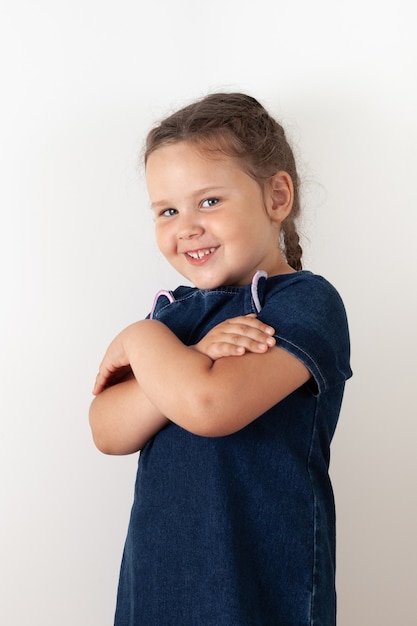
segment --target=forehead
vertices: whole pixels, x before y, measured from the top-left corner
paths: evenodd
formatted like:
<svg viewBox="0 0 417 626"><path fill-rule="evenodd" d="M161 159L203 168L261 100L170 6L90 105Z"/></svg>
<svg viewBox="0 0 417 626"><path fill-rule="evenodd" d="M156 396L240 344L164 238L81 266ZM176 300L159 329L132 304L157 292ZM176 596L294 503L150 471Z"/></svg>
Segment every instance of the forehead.
<svg viewBox="0 0 417 626"><path fill-rule="evenodd" d="M200 166L206 166L218 164L223 167L226 164L233 165L236 167L241 167L237 159L222 152L221 149L209 149L196 143L188 141L177 141L179 142L170 143L163 145L152 152L147 159L146 168L146 172L151 167L161 164L167 165L171 163L181 162L189 164L194 163Z"/></svg>
<svg viewBox="0 0 417 626"><path fill-rule="evenodd" d="M213 182L224 184L231 184L247 176L240 163L235 158L225 155L218 151L208 151L189 142L183 141L160 147L149 155L146 166L146 176L148 187L150 191L157 189L166 185L171 186L187 183L187 185L208 186Z"/></svg>

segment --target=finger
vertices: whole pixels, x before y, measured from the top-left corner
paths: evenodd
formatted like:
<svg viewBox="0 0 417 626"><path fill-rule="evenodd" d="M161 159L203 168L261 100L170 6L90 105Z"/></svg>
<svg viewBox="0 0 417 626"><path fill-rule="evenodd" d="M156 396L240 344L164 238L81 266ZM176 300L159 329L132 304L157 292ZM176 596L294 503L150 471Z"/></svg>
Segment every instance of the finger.
<svg viewBox="0 0 417 626"><path fill-rule="evenodd" d="M276 342L274 338L269 336L267 337L264 335L260 337L255 336L253 337L246 335L234 334L236 335L231 335L229 340L234 346L244 347L246 351L255 352L266 352L270 348L274 346Z"/></svg>
<svg viewBox="0 0 417 626"><path fill-rule="evenodd" d="M110 375L104 375L100 370L98 374L97 374L93 389L93 395L98 395L108 386L108 382L110 377Z"/></svg>
<svg viewBox="0 0 417 626"><path fill-rule="evenodd" d="M95 381L92 392L92 394L96 396L100 394L104 389L105 387L102 381L100 381L98 375Z"/></svg>
<svg viewBox="0 0 417 626"><path fill-rule="evenodd" d="M225 334L222 340L218 340L212 347L211 350L217 353L221 356L241 355L247 352L256 353L262 353L266 352L276 344L276 340L272 337L252 338L246 335L236 334Z"/></svg>
<svg viewBox="0 0 417 626"><path fill-rule="evenodd" d="M93 389L93 394L98 395L102 391L107 388L111 386L115 385L134 375L130 366L124 366L114 370L104 369L102 364L99 369Z"/></svg>
<svg viewBox="0 0 417 626"><path fill-rule="evenodd" d="M242 326L242 329L254 328L267 335L273 336L276 330L271 326L266 324L257 318L255 314L249 314L245 316L239 316L235 318L232 318L226 321L225 324L233 325L238 324Z"/></svg>
<svg viewBox="0 0 417 626"><path fill-rule="evenodd" d="M231 356L239 356L244 355L246 351L244 347L232 343L226 342L216 343L211 346L208 351L208 355L212 360L216 360L224 357Z"/></svg>
<svg viewBox="0 0 417 626"><path fill-rule="evenodd" d="M99 370L95 382L93 389L93 394L97 395L103 391L109 384L110 379L115 376L117 370L114 370L107 366L104 360L103 360L99 367Z"/></svg>
<svg viewBox="0 0 417 626"><path fill-rule="evenodd" d="M257 342L261 344L266 344L270 346L275 345L275 340L273 337L274 332L272 328L265 325L262 327L249 325L237 321L235 322L229 322L229 324L220 329L218 337L222 340L229 341L243 345L247 345L245 341L247 339L249 343L253 342Z"/></svg>
<svg viewBox="0 0 417 626"><path fill-rule="evenodd" d="M276 344L275 338L263 335L253 337L235 332L237 333L225 333L218 337L215 342L211 345L211 352L216 350L220 351L224 357L227 350L230 355L235 348L243 348L244 351L239 351L241 354L245 351L253 352L265 352Z"/></svg>

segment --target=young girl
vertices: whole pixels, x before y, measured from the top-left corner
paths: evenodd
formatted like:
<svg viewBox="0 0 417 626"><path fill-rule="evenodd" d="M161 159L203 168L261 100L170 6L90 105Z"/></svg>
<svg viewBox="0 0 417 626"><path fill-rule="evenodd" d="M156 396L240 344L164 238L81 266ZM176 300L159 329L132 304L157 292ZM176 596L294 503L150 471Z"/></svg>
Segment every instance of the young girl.
<svg viewBox="0 0 417 626"><path fill-rule="evenodd" d="M159 292L149 318L127 327L111 342L99 369L89 418L97 448L109 454L127 454L141 450L132 512L121 569L115 622L116 626L330 626L335 624L335 522L333 494L328 474L329 448L340 410L345 381L350 376L348 331L344 307L336 290L323 278L301 269L301 250L294 220L300 211L297 170L283 129L254 98L240 94L213 94L170 116L148 134L145 156L147 185L154 215L158 246L171 265L196 286Z"/></svg>

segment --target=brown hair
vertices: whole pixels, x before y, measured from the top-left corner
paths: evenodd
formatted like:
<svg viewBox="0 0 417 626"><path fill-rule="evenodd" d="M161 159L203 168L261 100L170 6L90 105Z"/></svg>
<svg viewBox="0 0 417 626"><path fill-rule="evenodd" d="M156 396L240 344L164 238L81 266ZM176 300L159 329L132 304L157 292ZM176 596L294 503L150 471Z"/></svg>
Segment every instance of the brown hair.
<svg viewBox="0 0 417 626"><path fill-rule="evenodd" d="M297 270L302 269L301 259L302 253L295 221L300 212L299 179L293 153L281 125L273 119L257 100L247 95L238 93L215 93L183 108L168 117L150 131L147 137L144 157L145 165L150 154L161 146L181 141L195 142L202 149L217 152L239 159L247 173L262 186L279 171L286 171L291 177L294 188L294 198L291 212L282 224L281 234L283 251L290 266Z"/></svg>

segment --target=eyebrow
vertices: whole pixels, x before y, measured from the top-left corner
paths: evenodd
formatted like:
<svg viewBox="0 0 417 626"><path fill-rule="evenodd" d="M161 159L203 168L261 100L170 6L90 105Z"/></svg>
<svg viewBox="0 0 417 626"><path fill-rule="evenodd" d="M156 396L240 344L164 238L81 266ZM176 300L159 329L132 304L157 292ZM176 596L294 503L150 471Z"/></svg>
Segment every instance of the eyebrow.
<svg viewBox="0 0 417 626"><path fill-rule="evenodd" d="M203 196L207 194L211 194L218 193L225 190L227 187L215 186L208 186L195 190L191 195L195 197L199 196ZM167 200L159 200L151 204L151 208L153 209L170 206L172 203Z"/></svg>

